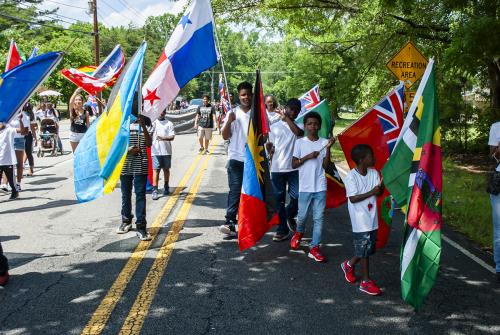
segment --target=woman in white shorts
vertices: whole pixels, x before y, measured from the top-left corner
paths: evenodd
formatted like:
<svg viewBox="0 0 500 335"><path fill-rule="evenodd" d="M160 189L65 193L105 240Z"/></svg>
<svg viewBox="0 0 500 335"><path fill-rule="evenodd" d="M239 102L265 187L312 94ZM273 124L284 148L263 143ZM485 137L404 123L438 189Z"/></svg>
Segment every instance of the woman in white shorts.
<svg viewBox="0 0 500 335"><path fill-rule="evenodd" d="M72 149L74 153L80 141L83 137L85 133L90 125L90 120L89 115L83 107L84 101L83 96L80 94L81 88L77 88L73 94L70 100L70 119L71 123L70 130L70 136L69 138Z"/></svg>

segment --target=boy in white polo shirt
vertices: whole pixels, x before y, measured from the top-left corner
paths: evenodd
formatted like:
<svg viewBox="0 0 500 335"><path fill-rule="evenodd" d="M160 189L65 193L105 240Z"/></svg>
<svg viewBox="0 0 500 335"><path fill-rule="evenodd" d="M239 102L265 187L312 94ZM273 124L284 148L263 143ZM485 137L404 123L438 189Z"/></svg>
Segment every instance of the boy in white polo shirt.
<svg viewBox="0 0 500 335"><path fill-rule="evenodd" d="M353 284L356 280L355 273L355 265L361 261L362 276L362 280L359 287L361 291L370 295L380 295L381 291L369 276L369 256L375 252L375 247L378 227L377 206L377 196L381 195L384 189L379 176L379 173L374 169L375 161L372 148L366 144L359 144L354 146L351 152L351 158L356 163L356 167L349 172L346 177L345 181L346 194L348 198L348 208L353 232L354 256L349 260L344 261L341 265L346 281Z"/></svg>
<svg viewBox="0 0 500 335"><path fill-rule="evenodd" d="M237 87L240 105L227 114L225 122L222 131L223 140L230 140L228 148L228 161L227 166L229 190L225 220L225 224L219 228L222 233L232 237L237 236L237 216L242 186L245 152L245 145L247 141L248 128L250 119L250 114L253 86L247 82L242 82Z"/></svg>

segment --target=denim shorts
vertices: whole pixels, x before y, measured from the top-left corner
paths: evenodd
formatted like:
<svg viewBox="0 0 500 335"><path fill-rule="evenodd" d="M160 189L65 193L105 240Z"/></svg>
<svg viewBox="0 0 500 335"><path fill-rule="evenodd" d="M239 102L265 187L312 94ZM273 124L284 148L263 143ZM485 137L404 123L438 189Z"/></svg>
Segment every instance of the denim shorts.
<svg viewBox="0 0 500 335"><path fill-rule="evenodd" d="M171 155L162 155L158 156L152 156L152 165L154 170L165 169L170 169L171 167Z"/></svg>
<svg viewBox="0 0 500 335"><path fill-rule="evenodd" d="M21 138L14 138L14 147L15 151L24 151L25 149L25 138L23 137L19 137Z"/></svg>
<svg viewBox="0 0 500 335"><path fill-rule="evenodd" d="M377 229L372 231L364 232L353 232L354 256L362 258L366 258L371 255L375 254L376 245Z"/></svg>

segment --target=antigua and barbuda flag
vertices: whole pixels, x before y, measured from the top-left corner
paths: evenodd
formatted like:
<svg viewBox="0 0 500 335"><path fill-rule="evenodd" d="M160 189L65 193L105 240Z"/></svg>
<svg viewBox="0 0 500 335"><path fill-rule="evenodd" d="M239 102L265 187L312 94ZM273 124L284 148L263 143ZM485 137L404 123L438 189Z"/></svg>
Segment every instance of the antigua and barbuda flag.
<svg viewBox="0 0 500 335"><path fill-rule="evenodd" d="M401 82L398 86L391 91L349 127L338 135L338 139L350 168L353 169L356 165L351 158L350 154L353 147L358 144L367 144L371 146L376 160L375 169L380 171L389 158L393 150L403 125L404 116L403 112L404 108L404 83ZM377 198L378 219L379 225L377 240L377 248L382 248L387 244L391 230L393 210L392 201L389 191L385 189L383 194Z"/></svg>
<svg viewBox="0 0 500 335"><path fill-rule="evenodd" d="M384 182L398 204L406 207L406 215L401 254L401 293L404 300L418 310L433 287L438 273L440 262L441 246L442 204L442 162L441 141L438 107L433 59L429 62L406 118L395 148L389 160L382 170Z"/></svg>
<svg viewBox="0 0 500 335"><path fill-rule="evenodd" d="M193 0L191 4L187 9L174 30L153 71L143 86L142 92L144 101L142 113L153 121L157 119L160 114L178 94L180 90L192 79L199 74L215 65L219 59L214 38L214 20L210 0Z"/></svg>
<svg viewBox="0 0 500 335"><path fill-rule="evenodd" d="M257 71L255 86L252 103L247 141L245 148L244 173L238 215L238 241L240 250L242 251L255 245L273 225L279 223L276 198L273 192L270 176L269 162L265 152L263 134L267 126L266 110L263 103L263 97L261 80L259 71Z"/></svg>

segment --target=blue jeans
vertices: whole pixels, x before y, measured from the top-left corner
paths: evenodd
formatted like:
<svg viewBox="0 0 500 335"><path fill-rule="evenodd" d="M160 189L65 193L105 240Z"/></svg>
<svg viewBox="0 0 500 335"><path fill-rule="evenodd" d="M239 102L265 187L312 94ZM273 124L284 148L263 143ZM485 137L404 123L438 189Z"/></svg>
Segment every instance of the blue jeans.
<svg viewBox="0 0 500 335"><path fill-rule="evenodd" d="M321 242L322 228L324 215L324 211L326 206L326 191L322 191L320 192L299 192L298 205L297 232L301 233L305 233L305 226L309 211L312 207L313 227L313 232L312 241L310 244L310 248L318 246Z"/></svg>
<svg viewBox="0 0 500 335"><path fill-rule="evenodd" d="M496 266L496 272L500 274L500 194L495 196L490 194L490 199L492 208L493 228L493 247L494 259Z"/></svg>
<svg viewBox="0 0 500 335"><path fill-rule="evenodd" d="M237 217L239 205L242 186L243 177L244 163L240 161L230 159L227 165L229 191L227 201L227 207L225 219L226 219L226 224L237 224Z"/></svg>
<svg viewBox="0 0 500 335"><path fill-rule="evenodd" d="M120 177L122 197L122 207L121 211L122 219L131 220L133 216L131 215L132 209L132 205L131 201L132 195L132 185L134 188L136 199L135 209L136 217L136 225L145 227L147 223L146 218L146 189L147 175L121 175Z"/></svg>
<svg viewBox="0 0 500 335"><path fill-rule="evenodd" d="M289 232L289 229L287 225L287 219L295 218L298 211L298 188L299 184L298 179L298 171L292 171L288 172L275 172L271 173L271 178L279 207L279 215L280 223L277 229L277 234L285 234ZM285 206L287 185L288 183L288 193L290 200L288 206Z"/></svg>

